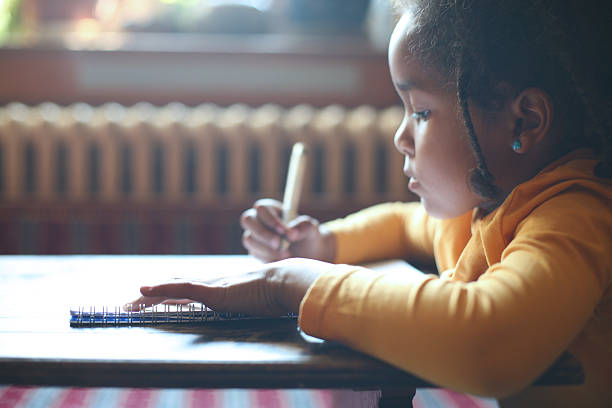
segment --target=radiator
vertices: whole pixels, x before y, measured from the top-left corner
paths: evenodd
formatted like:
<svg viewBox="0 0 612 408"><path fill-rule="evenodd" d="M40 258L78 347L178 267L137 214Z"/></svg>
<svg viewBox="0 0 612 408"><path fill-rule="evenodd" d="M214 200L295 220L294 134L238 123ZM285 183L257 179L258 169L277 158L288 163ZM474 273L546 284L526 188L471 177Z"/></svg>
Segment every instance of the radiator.
<svg viewBox="0 0 612 408"><path fill-rule="evenodd" d="M96 107L80 103L64 107L49 103L31 107L15 103L0 108L0 254L124 253L239 253L244 251L241 245L240 213L260 197L282 198L291 145L299 140L309 148L304 189L299 211L325 221L377 202L410 199L402 169L402 156L394 149L392 137L402 117L401 108L376 109L366 106L349 109L338 106L319 108L304 105L287 108L270 105L255 107L240 105L222 107L210 104L190 108L176 102L159 108L143 102L127 107L112 103Z"/></svg>
<svg viewBox="0 0 612 408"><path fill-rule="evenodd" d="M190 108L176 102L159 108L144 102L128 107L112 103L97 107L81 103L63 107L48 102L31 108L18 102L0 108L0 191L3 203L30 200L49 202L65 201L136 202L242 202L257 197L281 197L291 144L297 141L305 142L310 151L303 197L306 204L315 200L333 204L348 200L365 203L406 198L406 183L401 172L402 159L393 146L393 133L401 120L402 112L398 106L380 110L365 106L349 109L338 106L319 108L304 105L287 108L271 105L252 107L241 105L222 107L210 104Z"/></svg>

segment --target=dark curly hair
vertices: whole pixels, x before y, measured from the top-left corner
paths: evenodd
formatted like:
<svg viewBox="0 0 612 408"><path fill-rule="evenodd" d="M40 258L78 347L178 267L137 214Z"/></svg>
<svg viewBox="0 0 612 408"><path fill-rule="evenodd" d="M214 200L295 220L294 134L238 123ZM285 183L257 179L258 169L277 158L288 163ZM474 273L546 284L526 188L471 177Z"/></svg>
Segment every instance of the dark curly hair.
<svg viewBox="0 0 612 408"><path fill-rule="evenodd" d="M608 1L583 0L400 0L395 3L402 10L407 9L414 13L415 26L408 38L410 52L424 64L433 67L457 90L457 101L478 166L469 173L469 183L473 190L484 198L497 200L500 193L493 176L489 171L476 136L468 108L471 102L486 110L501 109L505 98L518 95L524 89L535 86L549 94L554 105L556 126L562 133L558 148L560 155L580 147L592 148L600 157L601 161L596 168L596 176L609 178L612 160L611 81L609 71L612 66L610 45L612 22Z"/></svg>

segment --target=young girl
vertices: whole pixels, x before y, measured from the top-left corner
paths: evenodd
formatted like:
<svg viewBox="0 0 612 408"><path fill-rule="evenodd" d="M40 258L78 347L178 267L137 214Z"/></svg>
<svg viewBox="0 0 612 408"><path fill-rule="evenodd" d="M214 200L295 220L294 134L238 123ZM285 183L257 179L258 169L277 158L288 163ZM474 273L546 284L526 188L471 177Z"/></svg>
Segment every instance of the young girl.
<svg viewBox="0 0 612 408"><path fill-rule="evenodd" d="M404 167L409 189L420 196L420 203L385 203L324 225L305 215L284 226L278 201L262 199L242 215L243 243L251 254L265 261L282 260L241 276L203 284L176 283L142 288L140 302L151 304L167 299L184 298L198 300L220 310L275 314L299 311L299 325L308 334L341 342L442 386L469 393L502 398L502 405L535 406L612 406L612 182L610 176L612 133L610 122L609 36L610 19L603 2L537 1L422 0L401 3L402 15L390 41L389 60L392 78L405 107L405 117L394 139L398 151L406 157ZM582 364L586 378L584 385L563 387L528 387L566 350ZM417 278L399 273L377 272L348 264L399 257L418 262L434 261L439 274ZM280 244L282 236L292 243L286 251Z"/></svg>

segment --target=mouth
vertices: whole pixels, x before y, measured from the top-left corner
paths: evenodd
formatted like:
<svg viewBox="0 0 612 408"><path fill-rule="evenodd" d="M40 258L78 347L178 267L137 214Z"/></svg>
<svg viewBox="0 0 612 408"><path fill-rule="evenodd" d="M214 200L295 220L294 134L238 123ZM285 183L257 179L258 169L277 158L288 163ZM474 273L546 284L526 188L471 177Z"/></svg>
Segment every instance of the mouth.
<svg viewBox="0 0 612 408"><path fill-rule="evenodd" d="M413 177L410 177L408 185L408 187L411 191L416 192L420 186L420 184L418 180Z"/></svg>
<svg viewBox="0 0 612 408"><path fill-rule="evenodd" d="M415 190L419 188L420 187L420 183L419 182L414 175L412 170L409 165L408 161L406 160L404 164L403 172L406 177L409 178L408 187L408 189L414 192L416 192Z"/></svg>

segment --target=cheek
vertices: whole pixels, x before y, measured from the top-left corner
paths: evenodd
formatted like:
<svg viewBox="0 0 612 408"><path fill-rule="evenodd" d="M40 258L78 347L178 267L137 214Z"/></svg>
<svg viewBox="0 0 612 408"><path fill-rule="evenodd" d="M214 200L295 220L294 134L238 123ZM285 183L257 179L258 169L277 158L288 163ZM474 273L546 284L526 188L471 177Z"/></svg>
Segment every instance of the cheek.
<svg viewBox="0 0 612 408"><path fill-rule="evenodd" d="M421 148L435 154L437 156L442 155L446 155L450 158L454 158L466 152L467 138L461 134L461 129L455 126L451 123L446 123L433 121L416 133L420 135L417 141L422 145Z"/></svg>
<svg viewBox="0 0 612 408"><path fill-rule="evenodd" d="M428 176L440 183L447 185L460 183L460 189L465 185L465 181L469 170L476 166L472 151L466 135L463 135L460 128L451 123L447 124L433 124L427 130L427 136L418 141L416 157L423 159L424 163L419 163L427 168Z"/></svg>

